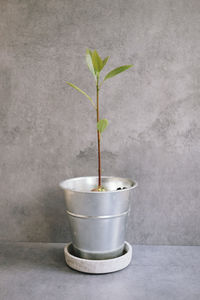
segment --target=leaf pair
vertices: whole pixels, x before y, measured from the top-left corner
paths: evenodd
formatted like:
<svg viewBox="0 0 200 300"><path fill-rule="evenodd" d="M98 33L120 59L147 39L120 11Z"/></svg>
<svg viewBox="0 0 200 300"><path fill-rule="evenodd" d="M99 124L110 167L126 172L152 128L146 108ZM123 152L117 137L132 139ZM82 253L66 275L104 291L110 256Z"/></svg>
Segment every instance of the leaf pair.
<svg viewBox="0 0 200 300"><path fill-rule="evenodd" d="M89 49L87 49L86 52L86 61L89 69L93 75L95 79L97 87L98 85L99 87L99 74L106 64L109 58L109 56L102 60L97 51L96 50L92 51ZM115 76L120 73L132 67L134 65L125 65L116 68L111 71L104 77L103 81L100 86L101 86L104 81ZM66 83L87 97L95 108L96 109L97 109L96 105L89 95L85 92L75 85L69 82Z"/></svg>
<svg viewBox="0 0 200 300"><path fill-rule="evenodd" d="M86 61L89 69L95 78L96 82L97 81L99 74L106 64L109 58L109 56L107 56L103 61L96 50L92 51L89 49L87 49L86 52ZM111 71L105 76L103 81L104 81L115 76L120 73L132 67L134 65L125 65L116 68Z"/></svg>
<svg viewBox="0 0 200 300"><path fill-rule="evenodd" d="M102 60L97 51L96 50L92 51L89 49L87 49L86 52L86 61L89 69L95 78L96 82L97 80L98 82L99 74L106 64L109 58L109 56Z"/></svg>

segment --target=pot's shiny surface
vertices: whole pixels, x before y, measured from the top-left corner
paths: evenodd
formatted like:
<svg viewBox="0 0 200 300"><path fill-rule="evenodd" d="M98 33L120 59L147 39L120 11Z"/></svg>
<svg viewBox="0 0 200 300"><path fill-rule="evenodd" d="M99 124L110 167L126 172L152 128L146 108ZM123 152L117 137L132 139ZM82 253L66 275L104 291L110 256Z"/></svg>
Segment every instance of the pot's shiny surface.
<svg viewBox="0 0 200 300"><path fill-rule="evenodd" d="M122 255L124 247L126 224L128 214L130 205L130 191L137 186L137 183L129 179L114 177L110 177L102 176L102 184L107 191L105 192L92 192L91 190L97 186L98 178L96 177L80 177L67 180L60 183L60 187L64 189L67 211L72 237L72 242L76 255L83 258L92 259L104 259L111 258ZM121 190L117 190L120 186Z"/></svg>

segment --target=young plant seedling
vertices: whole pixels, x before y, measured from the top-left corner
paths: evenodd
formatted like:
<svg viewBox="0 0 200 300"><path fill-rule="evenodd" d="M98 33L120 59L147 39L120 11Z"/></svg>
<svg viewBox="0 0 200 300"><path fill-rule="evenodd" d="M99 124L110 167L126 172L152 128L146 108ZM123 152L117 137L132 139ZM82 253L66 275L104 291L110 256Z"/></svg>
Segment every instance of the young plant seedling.
<svg viewBox="0 0 200 300"><path fill-rule="evenodd" d="M104 59L101 58L96 50L93 51L87 48L86 53L86 60L88 67L92 74L93 74L96 86L96 102L94 102L90 96L85 92L75 85L69 82L66 83L87 97L95 109L96 111L96 115L97 125L96 123L97 131L98 154L98 186L94 189L91 191L96 191L101 192L106 191L104 187L102 186L101 173L101 135L103 131L107 128L108 124L108 120L106 119L100 119L99 108L99 93L100 89L105 81L106 80L113 77L122 72L132 67L134 65L124 65L116 68L109 72L100 83L100 73L104 67L107 63L109 58L109 56L108 56Z"/></svg>

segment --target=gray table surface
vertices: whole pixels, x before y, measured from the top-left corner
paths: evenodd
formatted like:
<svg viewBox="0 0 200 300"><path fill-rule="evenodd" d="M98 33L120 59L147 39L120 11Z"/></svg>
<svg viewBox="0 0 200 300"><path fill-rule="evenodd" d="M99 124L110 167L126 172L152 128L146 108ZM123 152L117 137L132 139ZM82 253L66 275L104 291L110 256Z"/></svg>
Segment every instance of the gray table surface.
<svg viewBox="0 0 200 300"><path fill-rule="evenodd" d="M58 243L8 243L2 242L0 246L0 300L14 300L39 299L46 300L56 299L107 300L127 299L164 300L200 300L200 247L191 246L133 246L133 257L131 265L127 268L121 271L109 274L101 275L93 275L83 274L73 270L66 266L63 251L64 244Z"/></svg>

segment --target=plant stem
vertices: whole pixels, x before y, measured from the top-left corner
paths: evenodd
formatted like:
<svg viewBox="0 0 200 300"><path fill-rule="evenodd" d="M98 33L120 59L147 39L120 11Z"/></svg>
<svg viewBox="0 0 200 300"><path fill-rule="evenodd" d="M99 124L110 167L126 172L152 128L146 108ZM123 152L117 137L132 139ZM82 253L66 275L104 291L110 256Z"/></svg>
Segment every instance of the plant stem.
<svg viewBox="0 0 200 300"><path fill-rule="evenodd" d="M97 130L98 149L98 187L101 187L101 160L100 143L100 133L98 129ZM99 121L99 89L98 80L97 83L96 88L97 101L96 105L97 107L96 112L97 110L97 124Z"/></svg>

